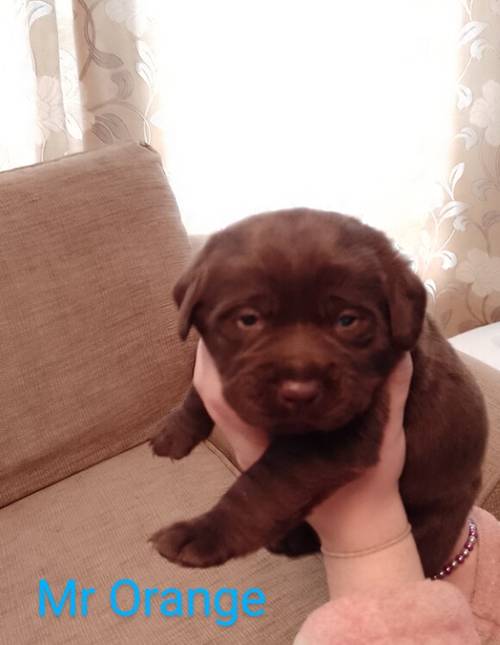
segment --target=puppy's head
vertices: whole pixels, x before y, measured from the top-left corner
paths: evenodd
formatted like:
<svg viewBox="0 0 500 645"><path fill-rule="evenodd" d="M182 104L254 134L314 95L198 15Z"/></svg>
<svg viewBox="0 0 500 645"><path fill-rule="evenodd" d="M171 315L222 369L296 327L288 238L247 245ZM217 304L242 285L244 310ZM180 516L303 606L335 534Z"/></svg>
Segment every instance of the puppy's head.
<svg viewBox="0 0 500 645"><path fill-rule="evenodd" d="M190 267L175 286L174 297L180 310L180 334L185 339L192 324L200 332L220 371L226 399L246 422L277 432L303 432L309 430L330 430L343 425L369 408L374 392L383 382L402 353L415 345L422 328L426 299L424 287L384 235L352 218L334 213L296 209L250 217L212 236Z"/></svg>

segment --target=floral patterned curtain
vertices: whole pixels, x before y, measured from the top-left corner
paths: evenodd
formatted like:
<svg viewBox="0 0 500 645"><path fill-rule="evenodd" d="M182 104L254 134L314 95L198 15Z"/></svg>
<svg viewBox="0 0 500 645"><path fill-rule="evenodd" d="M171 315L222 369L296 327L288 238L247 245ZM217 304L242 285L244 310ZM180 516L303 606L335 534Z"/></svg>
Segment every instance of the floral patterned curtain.
<svg viewBox="0 0 500 645"><path fill-rule="evenodd" d="M1 114L0 169L47 160L102 145L131 139L145 141L159 149L163 148L161 130L154 125L158 99L155 74L156 70L151 43L147 36L150 31L155 0L9 0L0 6L0 50L6 66L13 73L8 89L13 95L11 114Z"/></svg>
<svg viewBox="0 0 500 645"><path fill-rule="evenodd" d="M0 55L4 61L3 86L8 91L0 106L0 170L50 159L69 153L130 139L144 140L163 152L168 166L168 146L164 146L162 123L162 101L169 100L160 80L155 49L155 27L159 4L169 0L9 0L0 4ZM449 172L447 177L436 177L438 195L432 212L423 213L418 225L403 224L395 235L428 288L431 310L448 336L500 319L500 0L455 0L463 6L463 21L457 33L457 72L454 134L449 143Z"/></svg>
<svg viewBox="0 0 500 645"><path fill-rule="evenodd" d="M428 290L431 310L448 336L496 321L500 321L500 28L500 0L462 0L464 11L463 25L457 36L457 52L458 70L456 88L455 133L450 145L450 175L439 181L439 197L423 228L406 247L413 259L415 268L424 281Z"/></svg>

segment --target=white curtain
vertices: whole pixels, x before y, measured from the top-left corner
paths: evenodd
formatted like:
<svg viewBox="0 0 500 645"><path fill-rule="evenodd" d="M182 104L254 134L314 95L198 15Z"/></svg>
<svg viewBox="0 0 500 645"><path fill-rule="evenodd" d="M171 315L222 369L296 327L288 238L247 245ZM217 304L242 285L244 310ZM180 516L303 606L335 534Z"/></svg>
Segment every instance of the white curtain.
<svg viewBox="0 0 500 645"><path fill-rule="evenodd" d="M442 327L450 334L500 318L500 0L0 0L0 170L129 139L144 140L160 150L189 233L207 233L254 212L301 205L347 212L388 231L409 255L428 289L431 305Z"/></svg>
<svg viewBox="0 0 500 645"><path fill-rule="evenodd" d="M207 1L165 3L158 57L163 87L169 89L161 119L168 137L168 163L188 226L195 232L207 232L252 212L302 204L361 215L376 225L396 227L401 220L421 222L436 196L436 182L449 168L449 143L454 133L453 113L458 65L457 44L463 9L457 0L374 0L333 2L329 0L215 0Z"/></svg>

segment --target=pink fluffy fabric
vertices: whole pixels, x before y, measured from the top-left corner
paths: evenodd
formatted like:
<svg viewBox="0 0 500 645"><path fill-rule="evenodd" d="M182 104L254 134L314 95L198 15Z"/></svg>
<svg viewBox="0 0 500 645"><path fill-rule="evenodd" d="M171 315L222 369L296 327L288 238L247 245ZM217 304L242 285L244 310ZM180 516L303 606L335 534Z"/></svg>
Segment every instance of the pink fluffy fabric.
<svg viewBox="0 0 500 645"><path fill-rule="evenodd" d="M382 644L469 645L480 644L480 639L475 629L471 610L463 594L448 582L424 580L401 588L386 590L368 595L362 594L347 596L326 604L310 615L296 638L294 645L359 645L365 643L376 645Z"/></svg>
<svg viewBox="0 0 500 645"><path fill-rule="evenodd" d="M500 522L488 512L475 506L472 514L476 521L479 529L478 556L476 570L470 573L474 576L473 591L469 601L474 617L476 628L481 637L481 642L490 645L500 645Z"/></svg>
<svg viewBox="0 0 500 645"><path fill-rule="evenodd" d="M471 571L474 581L474 590L469 602L460 589L450 582L426 580L401 587L382 590L369 594L350 595L327 603L315 611L307 618L295 640L293 645L358 645L362 644L381 645L474 645L482 643L500 644L500 523L486 511L475 507L473 514L479 529L478 557L476 569Z"/></svg>

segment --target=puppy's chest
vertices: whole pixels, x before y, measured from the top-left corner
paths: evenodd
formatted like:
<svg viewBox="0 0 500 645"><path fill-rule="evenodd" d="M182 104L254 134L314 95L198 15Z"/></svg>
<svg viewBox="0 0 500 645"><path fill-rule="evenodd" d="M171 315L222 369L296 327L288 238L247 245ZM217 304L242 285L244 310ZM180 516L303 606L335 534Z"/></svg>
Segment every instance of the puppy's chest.
<svg viewBox="0 0 500 645"><path fill-rule="evenodd" d="M329 466L333 463L363 467L376 463L383 433L383 422L373 420L369 423L365 423L361 420L338 429L327 431L317 431L313 430L290 434L272 434L272 443L277 446L278 451L289 457L302 460L305 464L309 463L318 466L325 465ZM310 471L313 476L314 471Z"/></svg>

